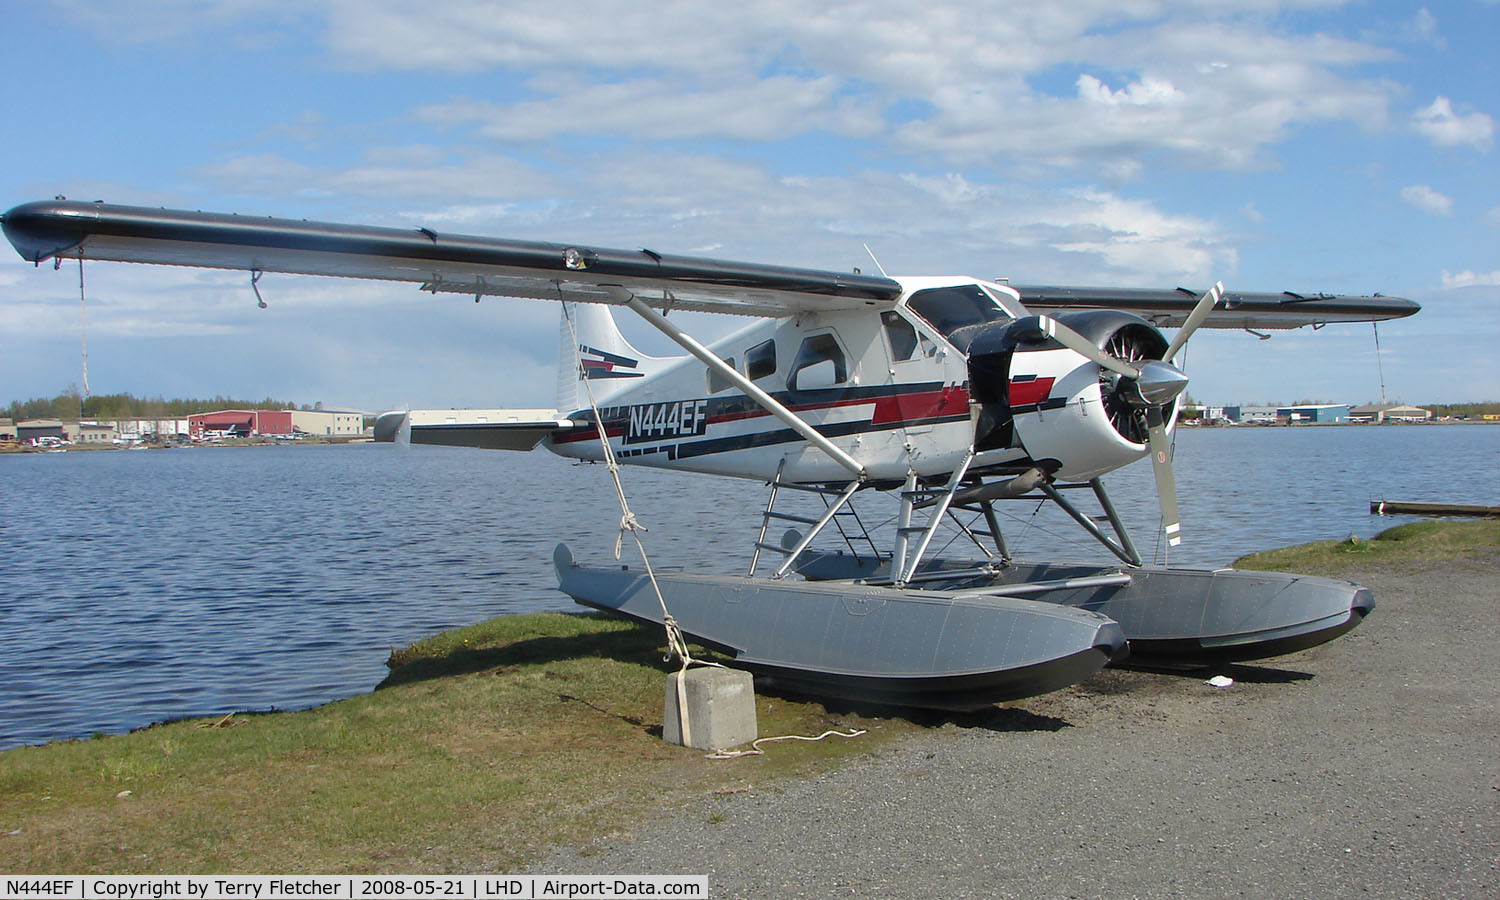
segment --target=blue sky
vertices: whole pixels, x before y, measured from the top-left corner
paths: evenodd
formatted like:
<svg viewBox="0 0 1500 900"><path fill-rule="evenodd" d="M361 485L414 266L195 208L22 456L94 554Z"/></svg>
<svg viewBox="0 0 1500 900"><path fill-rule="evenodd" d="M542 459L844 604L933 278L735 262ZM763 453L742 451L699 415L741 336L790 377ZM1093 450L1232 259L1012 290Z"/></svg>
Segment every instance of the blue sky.
<svg viewBox="0 0 1500 900"><path fill-rule="evenodd" d="M1369 325L1283 333L1264 343L1242 332L1199 332L1186 354L1193 397L1208 403L1379 400L1381 370L1391 399L1422 403L1500 399L1500 168L1498 157L1500 3L1462 0L1444 4L1124 0L1036 3L732 3L537 3L237 0L112 3L6 3L5 139L0 142L0 208L54 196L662 250L829 269L870 268L866 243L891 273L1005 276L1017 282L1199 287L1396 294L1424 304L1418 317L1382 327L1379 366ZM93 393L280 398L348 407L552 405L557 310L548 303L425 296L406 286L268 275L259 284L270 306L260 311L242 274L99 263L86 268L89 387ZM52 395L81 380L77 268L33 269L7 250L0 268L0 401ZM731 330L722 316L692 320L708 336Z"/></svg>

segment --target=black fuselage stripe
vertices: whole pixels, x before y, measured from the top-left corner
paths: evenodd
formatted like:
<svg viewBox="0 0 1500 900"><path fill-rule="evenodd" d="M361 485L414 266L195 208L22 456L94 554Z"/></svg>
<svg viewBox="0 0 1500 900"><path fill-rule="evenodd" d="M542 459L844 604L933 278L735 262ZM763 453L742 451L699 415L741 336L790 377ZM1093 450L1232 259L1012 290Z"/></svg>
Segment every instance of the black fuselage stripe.
<svg viewBox="0 0 1500 900"><path fill-rule="evenodd" d="M884 398L941 391L945 386L943 381L897 385L837 388L795 392L783 391L770 393L774 399L795 411L841 404L876 401ZM706 414L711 424L722 418L769 414L755 400L743 394L737 394L732 396L707 398ZM604 407L601 412L606 428L625 427L628 422L630 405ZM589 411L583 410L571 414L569 418L589 420Z"/></svg>

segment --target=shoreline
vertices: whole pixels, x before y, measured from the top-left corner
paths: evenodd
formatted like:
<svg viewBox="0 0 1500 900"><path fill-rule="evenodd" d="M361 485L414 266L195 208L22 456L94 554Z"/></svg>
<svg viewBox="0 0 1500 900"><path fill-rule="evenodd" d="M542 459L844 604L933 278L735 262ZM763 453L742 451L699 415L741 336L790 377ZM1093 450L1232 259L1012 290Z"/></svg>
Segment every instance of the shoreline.
<svg viewBox="0 0 1500 900"><path fill-rule="evenodd" d="M1190 873L1218 871L1232 845L1260 864L1312 864L1302 844L1333 841L1324 818L1346 802L1406 826L1397 802L1422 810L1429 830L1390 846L1364 839L1326 859L1367 874L1392 852L1391 883L1411 895L1480 896L1455 883L1399 879L1424 853L1474 873L1473 851L1500 832L1472 830L1500 795L1494 684L1468 673L1489 671L1500 655L1482 629L1451 626L1492 614L1500 539L1496 523L1431 523L1424 537L1477 533L1479 542L1428 547L1415 539L1311 544L1278 553L1323 553L1333 577L1353 578L1377 590L1378 609L1360 628L1330 644L1261 665L1233 667L1234 687L1211 689L1202 677L1109 669L1077 686L973 716L880 715L770 695L758 698L762 735L867 727L858 741L774 745L768 756L718 763L660 741L660 640L655 631L583 616L511 616L428 638L402 652L413 659L376 691L307 710L177 721L121 735L0 751L0 867L10 872L377 872L634 871L711 875L713 897L807 894L841 883L884 896L1065 896L1085 873L1134 893L1194 897ZM1152 890L1126 851L1168 867L1167 849L1182 857L1168 890ZM1468 803L1469 838L1454 840L1434 802ZM1267 871L1243 868L1245 896L1284 896ZM1401 781L1396 800L1372 785ZM791 862L765 873L766 857ZM1341 896L1323 881L1314 896Z"/></svg>
<svg viewBox="0 0 1500 900"><path fill-rule="evenodd" d="M196 449L243 447L336 445L374 443L373 438L366 436L337 437L317 436L288 441L279 441L271 438L261 439L236 439L213 442L142 443L133 445L96 443L68 444L58 448L31 447L11 443L0 445L0 454L24 454L58 452L85 452Z"/></svg>

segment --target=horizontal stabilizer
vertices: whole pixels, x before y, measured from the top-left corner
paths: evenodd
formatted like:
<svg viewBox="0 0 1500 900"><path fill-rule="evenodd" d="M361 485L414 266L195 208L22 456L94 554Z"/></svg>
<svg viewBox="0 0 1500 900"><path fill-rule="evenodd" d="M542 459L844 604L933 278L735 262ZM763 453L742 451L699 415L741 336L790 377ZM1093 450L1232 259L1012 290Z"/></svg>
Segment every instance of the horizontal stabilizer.
<svg viewBox="0 0 1500 900"><path fill-rule="evenodd" d="M379 442L408 441L413 444L426 444L528 451L552 434L591 427L586 423L559 417L557 409L447 409L398 411L384 413L378 417L375 427L375 440Z"/></svg>

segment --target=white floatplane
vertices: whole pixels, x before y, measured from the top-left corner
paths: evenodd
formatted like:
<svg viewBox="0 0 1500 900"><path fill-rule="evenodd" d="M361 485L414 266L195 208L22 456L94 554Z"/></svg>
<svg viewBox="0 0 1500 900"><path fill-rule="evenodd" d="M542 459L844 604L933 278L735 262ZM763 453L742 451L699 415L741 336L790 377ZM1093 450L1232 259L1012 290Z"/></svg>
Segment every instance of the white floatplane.
<svg viewBox="0 0 1500 900"><path fill-rule="evenodd" d="M1154 467L1166 541L1181 540L1169 439L1187 377L1172 361L1198 327L1269 329L1384 320L1414 314L1418 305L1396 297L1315 294L1017 286L967 277L886 277L537 242L56 200L22 205L4 214L3 231L22 256L31 261L71 258L239 269L250 273L281 272L405 281L434 293L560 300L564 348L556 409L405 411L380 417L376 439L519 450L543 446L560 455L763 480L770 488L746 576L668 574L581 565L560 545L554 559L562 590L587 606L659 624L670 614L682 631L727 653L738 664L802 691L918 706L967 709L1065 687L1130 652L1135 660L1204 663L1264 658L1325 642L1355 626L1375 605L1369 591L1350 583L1306 576L1145 565L1105 491L1100 476L1149 455ZM993 507L1010 498L1050 499L1120 560L1113 566L1030 564L1011 559ZM753 318L739 331L706 347L666 318L672 309L729 313ZM633 349L614 324L612 307L628 308L683 348L685 355L653 358ZM888 544L862 524L853 509L872 495L892 498L897 509ZM945 525L968 537L973 556L961 559L931 553L934 536ZM791 492L821 499L817 514L787 511ZM1087 514L1065 495L1090 493L1103 514ZM813 546L835 532L847 543L836 552ZM766 576L756 574L766 553L778 558ZM771 527L791 526L778 541Z"/></svg>

